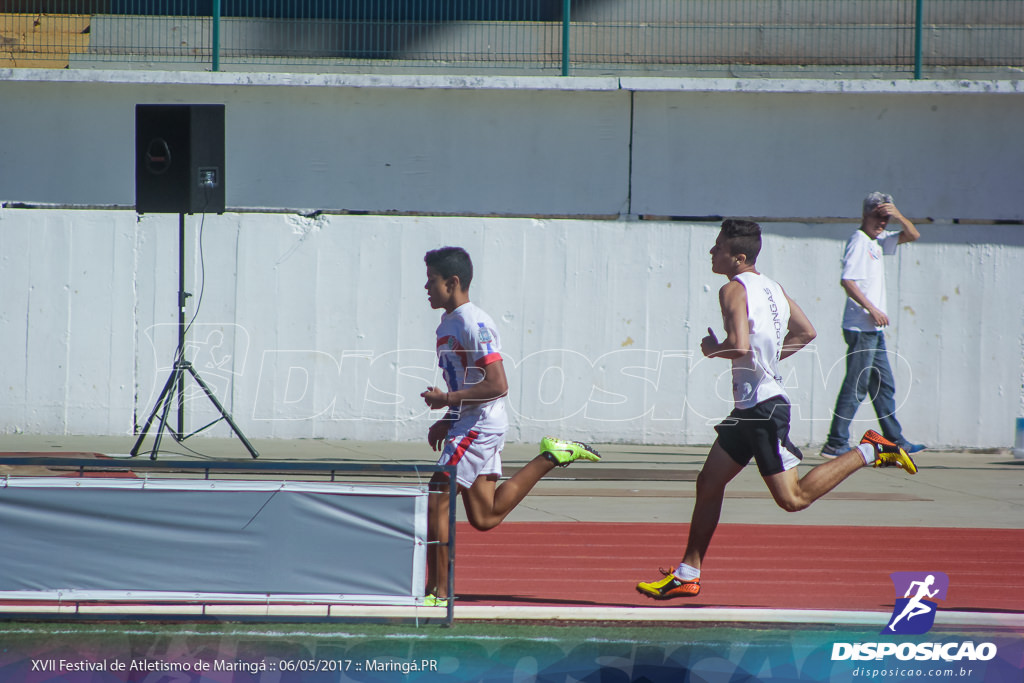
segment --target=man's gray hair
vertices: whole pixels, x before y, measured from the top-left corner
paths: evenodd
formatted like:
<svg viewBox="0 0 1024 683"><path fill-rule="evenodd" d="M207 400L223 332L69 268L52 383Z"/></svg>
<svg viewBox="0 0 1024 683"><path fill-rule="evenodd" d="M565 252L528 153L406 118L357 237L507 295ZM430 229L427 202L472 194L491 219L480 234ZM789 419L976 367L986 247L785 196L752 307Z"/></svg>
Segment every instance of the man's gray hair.
<svg viewBox="0 0 1024 683"><path fill-rule="evenodd" d="M866 217L872 213L879 205L886 203L893 203L893 199L892 195L886 194L881 192L875 191L866 196L863 203L863 211L862 215Z"/></svg>

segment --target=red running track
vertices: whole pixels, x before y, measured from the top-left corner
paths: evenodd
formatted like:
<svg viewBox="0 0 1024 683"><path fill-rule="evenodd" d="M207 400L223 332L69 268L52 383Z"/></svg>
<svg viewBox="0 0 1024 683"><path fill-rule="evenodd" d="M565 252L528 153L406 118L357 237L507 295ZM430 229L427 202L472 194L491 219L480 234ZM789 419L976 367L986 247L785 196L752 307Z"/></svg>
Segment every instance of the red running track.
<svg viewBox="0 0 1024 683"><path fill-rule="evenodd" d="M891 611L895 596L889 574L898 571L936 571L948 574L950 582L947 598L940 605L945 610L1000 612L1024 612L1024 584L1019 577L1024 564L1024 529L919 528L721 524L704 563L701 595L691 600L654 601L634 591L636 582L660 579L659 567L671 568L682 554L687 524L662 524L564 522L508 522L486 533L460 522L456 538L456 592L461 604L516 605L706 607Z"/></svg>

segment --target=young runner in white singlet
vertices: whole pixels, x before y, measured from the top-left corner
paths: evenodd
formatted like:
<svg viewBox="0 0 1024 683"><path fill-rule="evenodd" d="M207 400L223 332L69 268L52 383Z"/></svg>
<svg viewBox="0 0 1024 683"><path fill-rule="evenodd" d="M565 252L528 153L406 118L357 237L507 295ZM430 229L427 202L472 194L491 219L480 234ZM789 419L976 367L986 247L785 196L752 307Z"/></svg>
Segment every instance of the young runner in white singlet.
<svg viewBox="0 0 1024 683"><path fill-rule="evenodd" d="M729 281L718 293L726 336L721 342L710 327L700 347L707 358L726 358L732 362L735 408L716 428L718 435L697 478L696 497L682 562L658 580L638 583L635 588L644 595L659 600L699 595L701 566L719 521L726 485L754 458L762 477L778 506L790 512L804 509L864 465L902 467L913 475L917 466L904 451L872 430L865 434L861 445L799 477L796 468L802 456L789 439L790 407L777 363L800 350L815 337L815 330L799 306L789 298L778 284L756 271L755 262L761 247L761 226L750 221L726 220L711 251L713 273L726 276Z"/></svg>

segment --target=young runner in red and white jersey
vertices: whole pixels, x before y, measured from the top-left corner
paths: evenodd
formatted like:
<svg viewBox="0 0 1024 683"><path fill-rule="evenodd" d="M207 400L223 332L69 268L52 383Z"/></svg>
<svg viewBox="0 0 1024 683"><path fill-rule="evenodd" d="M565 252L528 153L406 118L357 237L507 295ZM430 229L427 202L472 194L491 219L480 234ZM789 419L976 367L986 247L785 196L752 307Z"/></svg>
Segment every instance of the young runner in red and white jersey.
<svg viewBox="0 0 1024 683"><path fill-rule="evenodd" d="M437 354L448 391L429 386L421 395L430 409L446 409L446 414L429 428L428 441L433 449L442 451L437 464L456 465L457 490L462 496L468 520L478 530L489 530L499 525L543 476L557 466L564 466L578 459L597 461L601 456L586 444L547 437L541 441L540 454L499 486L497 482L502 473L500 456L508 424L504 398L508 390L498 333L492 320L484 311L469 301L469 287L474 273L468 252L458 247L447 247L426 253L428 300L432 308L445 310L437 330ZM445 474L439 473L432 478L428 510L428 568L425 605L444 605L449 595L448 552L449 485Z"/></svg>

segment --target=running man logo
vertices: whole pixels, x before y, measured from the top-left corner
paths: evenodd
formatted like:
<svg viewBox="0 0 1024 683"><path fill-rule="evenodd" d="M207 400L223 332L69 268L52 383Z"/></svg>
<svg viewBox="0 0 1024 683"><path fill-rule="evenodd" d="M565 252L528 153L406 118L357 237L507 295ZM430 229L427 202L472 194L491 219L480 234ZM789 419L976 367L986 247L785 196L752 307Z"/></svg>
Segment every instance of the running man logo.
<svg viewBox="0 0 1024 683"><path fill-rule="evenodd" d="M945 600L950 580L946 574L939 572L895 572L890 575L897 596L891 618L882 633L892 633L908 635L924 634L933 627L938 605L932 599Z"/></svg>

